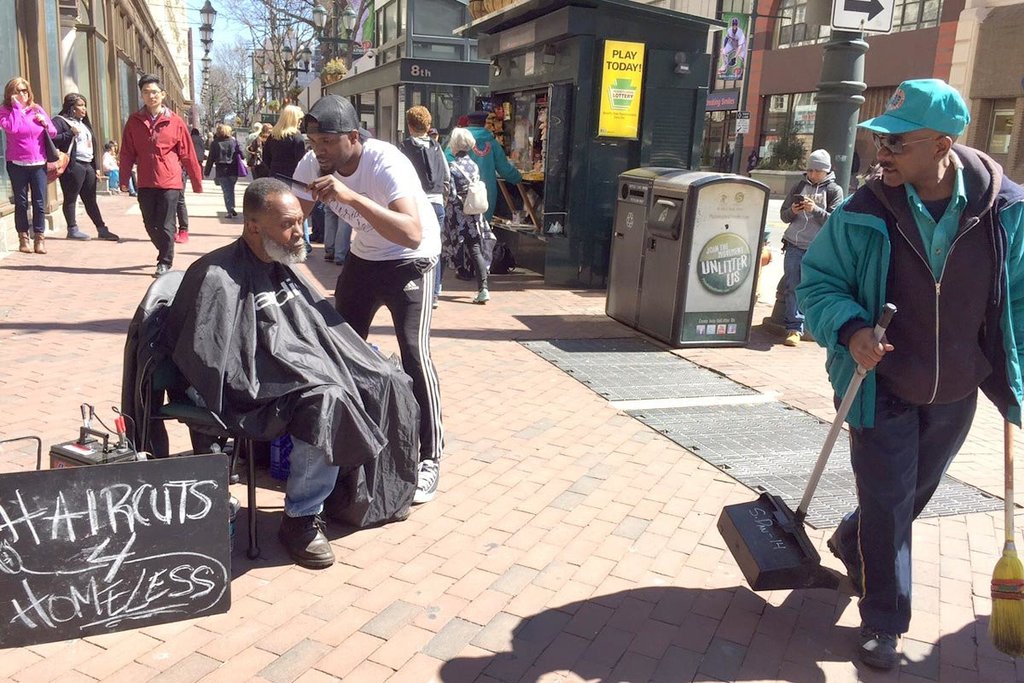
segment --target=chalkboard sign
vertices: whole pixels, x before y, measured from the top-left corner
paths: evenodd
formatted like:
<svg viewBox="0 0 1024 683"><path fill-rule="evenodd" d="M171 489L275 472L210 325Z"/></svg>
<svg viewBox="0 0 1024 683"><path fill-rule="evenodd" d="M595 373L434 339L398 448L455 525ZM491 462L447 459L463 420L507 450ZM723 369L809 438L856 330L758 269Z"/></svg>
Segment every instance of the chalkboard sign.
<svg viewBox="0 0 1024 683"><path fill-rule="evenodd" d="M0 475L0 647L12 647L82 637L224 612L230 608L230 567L227 457L220 455L204 455L137 462L4 474Z"/></svg>

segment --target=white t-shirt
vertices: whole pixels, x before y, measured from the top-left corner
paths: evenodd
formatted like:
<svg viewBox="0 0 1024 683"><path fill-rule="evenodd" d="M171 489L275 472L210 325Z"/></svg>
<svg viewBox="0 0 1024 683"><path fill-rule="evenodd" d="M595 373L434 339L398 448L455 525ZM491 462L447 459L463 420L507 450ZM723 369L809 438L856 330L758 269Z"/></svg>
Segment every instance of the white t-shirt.
<svg viewBox="0 0 1024 683"><path fill-rule="evenodd" d="M422 239L418 248L412 249L397 244L381 236L355 208L339 202L328 202L327 207L353 228L351 252L361 258L374 261L399 260L415 258L432 258L441 254L440 228L435 211L428 201L413 165L398 148L388 143L374 139L363 141L362 152L356 172L347 177L337 173L333 174L350 189L385 207L400 198L411 197L415 200L422 229ZM293 178L307 184L322 175L314 153L310 150L298 163Z"/></svg>

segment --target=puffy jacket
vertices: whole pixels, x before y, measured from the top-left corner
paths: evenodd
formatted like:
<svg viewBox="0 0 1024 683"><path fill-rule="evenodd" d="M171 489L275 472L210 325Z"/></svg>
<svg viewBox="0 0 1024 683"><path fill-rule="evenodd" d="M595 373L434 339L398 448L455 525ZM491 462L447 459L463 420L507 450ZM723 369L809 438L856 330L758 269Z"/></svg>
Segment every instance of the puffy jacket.
<svg viewBox="0 0 1024 683"><path fill-rule="evenodd" d="M813 183L805 176L791 189L780 210L780 220L789 224L783 236L785 242L801 249L807 249L831 214L843 200L844 193L835 180L834 172L830 172L821 183ZM802 194L812 198L816 195L825 195L825 206L815 205L812 210L798 213L793 212L791 207Z"/></svg>
<svg viewBox="0 0 1024 683"><path fill-rule="evenodd" d="M165 107L162 113L154 120L150 116L147 109L143 107L129 118L124 127L119 161L121 185L126 188L133 166L137 165L137 188L183 189L182 171L186 172L191 180L193 191L202 193L202 175L189 130L183 120Z"/></svg>
<svg viewBox="0 0 1024 683"><path fill-rule="evenodd" d="M15 161L30 164L44 164L46 160L42 137L43 126L35 122L34 117L41 113L45 120L45 128L52 139L57 132L50 118L42 108L37 105L23 107L20 102L15 102L13 107L6 105L0 106L0 127L6 134L5 156L7 161Z"/></svg>
<svg viewBox="0 0 1024 683"><path fill-rule="evenodd" d="M993 281L984 283L987 298L986 310L969 312L982 329L968 330L947 319L940 328L937 315L933 329L907 331L907 343L920 345L922 335L929 335L936 378L941 374L940 360L950 358L948 345L978 347L992 370L980 387L1007 418L1020 425L1022 392L1020 360L1024 352L1024 189L1002 177L1001 167L979 151L955 144L954 151L963 164L964 182L968 203L962 214L958 238L969 230L983 230L992 248L990 269ZM907 282L892 285L892 278L907 278L907 272L892 270L894 240L901 239L897 218L885 201L880 179L873 179L839 207L831 216L803 258L801 283L797 291L799 305L814 336L828 350L826 367L836 395L844 393L857 366L845 344L853 329L873 324L892 290L906 291ZM977 285L968 268L953 268L953 281L945 281L946 272L913 299L930 311L947 310L942 292L954 297ZM873 427L877 372L868 373L847 419L852 428ZM903 376L914 382L909 358L905 375L890 363L899 359L895 351L883 358L886 375L894 379ZM956 241L947 256L947 267L956 256ZM955 356L966 363L968 351ZM962 281L955 281L957 273L964 273Z"/></svg>

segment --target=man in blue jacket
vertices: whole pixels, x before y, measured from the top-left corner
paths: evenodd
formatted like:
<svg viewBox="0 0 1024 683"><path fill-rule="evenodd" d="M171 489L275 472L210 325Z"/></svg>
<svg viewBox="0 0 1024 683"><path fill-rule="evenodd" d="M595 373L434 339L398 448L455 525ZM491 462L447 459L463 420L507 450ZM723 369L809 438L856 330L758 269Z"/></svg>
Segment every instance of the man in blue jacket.
<svg viewBox="0 0 1024 683"><path fill-rule="evenodd" d="M882 175L869 181L833 213L805 255L798 299L812 333L828 350L827 369L836 394L842 396L858 364L871 369L850 412L851 458L857 486L858 508L845 518L827 545L844 563L860 599L861 627L860 660L875 668L892 669L899 663L898 638L908 630L911 613L911 527L969 433L979 386L1009 420L1020 424L1021 389L1020 365L1024 336L1024 189L1004 177L1002 168L983 153L955 143L971 119L961 94L939 79L921 79L902 82L889 101L885 114L859 124L873 133ZM887 300L899 308L883 342L873 340L872 325Z"/></svg>

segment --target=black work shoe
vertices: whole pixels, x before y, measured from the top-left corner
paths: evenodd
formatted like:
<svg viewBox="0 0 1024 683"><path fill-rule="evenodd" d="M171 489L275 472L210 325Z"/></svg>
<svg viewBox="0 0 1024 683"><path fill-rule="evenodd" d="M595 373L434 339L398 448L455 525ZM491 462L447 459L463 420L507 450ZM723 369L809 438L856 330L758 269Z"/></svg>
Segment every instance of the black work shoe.
<svg viewBox="0 0 1024 683"><path fill-rule="evenodd" d="M324 524L318 515L311 515L300 517L290 517L286 514L283 518L278 534L279 539L285 547L294 562L300 566L311 569L324 569L331 566L336 562L332 547L323 532Z"/></svg>
<svg viewBox="0 0 1024 683"><path fill-rule="evenodd" d="M158 264L154 273L153 272L153 277L158 278L164 275L170 271L170 267L165 264Z"/></svg>
<svg viewBox="0 0 1024 683"><path fill-rule="evenodd" d="M100 231L97 236L99 240L118 242L121 240L118 235L107 230L105 231Z"/></svg>
<svg viewBox="0 0 1024 683"><path fill-rule="evenodd" d="M897 650L898 635L875 630L862 625L860 635L859 659L865 664L871 667L882 670L891 670L897 667L901 658Z"/></svg>
<svg viewBox="0 0 1024 683"><path fill-rule="evenodd" d="M827 542L827 546L834 556L838 558L843 564L846 569L848 577L852 585L855 595L860 596L864 595L862 580L862 572L859 563L852 563L845 558L840 551L837 537L839 532L837 529Z"/></svg>

